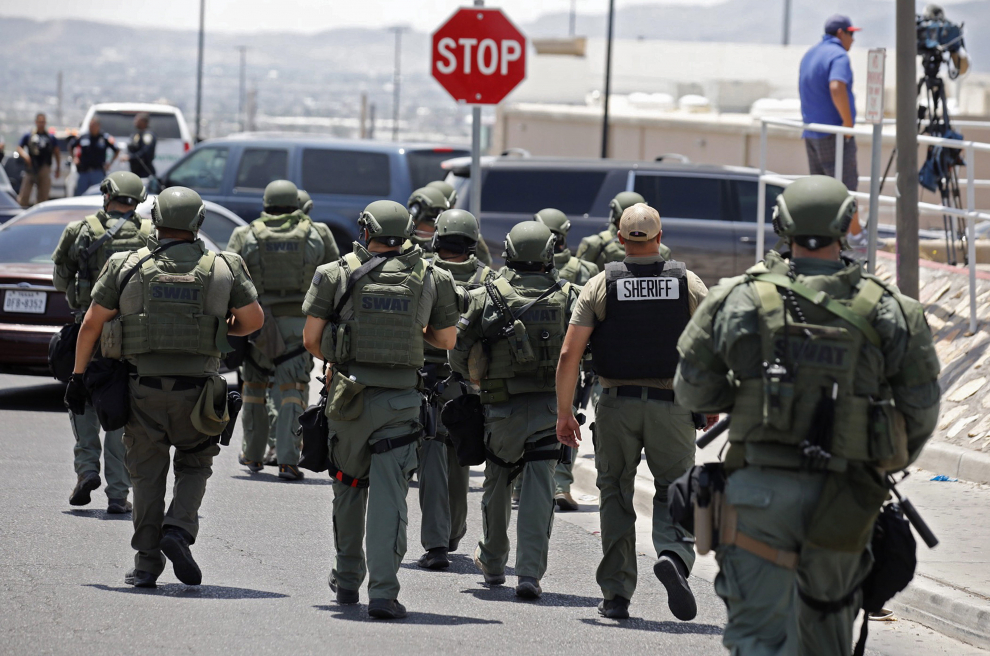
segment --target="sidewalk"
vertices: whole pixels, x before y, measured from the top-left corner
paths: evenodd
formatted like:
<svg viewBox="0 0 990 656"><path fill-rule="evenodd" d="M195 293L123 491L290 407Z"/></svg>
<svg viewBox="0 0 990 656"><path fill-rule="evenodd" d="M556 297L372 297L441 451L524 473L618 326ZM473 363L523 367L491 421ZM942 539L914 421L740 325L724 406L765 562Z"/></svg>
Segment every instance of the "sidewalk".
<svg viewBox="0 0 990 656"><path fill-rule="evenodd" d="M930 551L917 536L919 563L914 582L888 604L900 618L913 620L942 634L980 648L990 650L990 522L985 520L990 507L990 486L963 481L953 482L932 482L932 472L913 467L910 476L899 488L912 502L940 540L940 544ZM642 528L638 528L637 545L642 552L653 555L648 519L652 513L654 488L652 476L644 460L639 467L634 503ZM598 498L590 431L584 430L584 439L575 464L575 497ZM698 558L693 575L713 582L718 570L713 555ZM724 436L697 455L697 463L715 461L725 440ZM871 626L873 636L884 628Z"/></svg>

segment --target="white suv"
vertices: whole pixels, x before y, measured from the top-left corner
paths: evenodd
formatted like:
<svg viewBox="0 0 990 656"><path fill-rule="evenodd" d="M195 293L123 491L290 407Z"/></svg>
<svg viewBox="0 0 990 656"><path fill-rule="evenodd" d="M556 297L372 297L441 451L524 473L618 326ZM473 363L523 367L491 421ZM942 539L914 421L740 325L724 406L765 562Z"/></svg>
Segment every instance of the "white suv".
<svg viewBox="0 0 990 656"><path fill-rule="evenodd" d="M140 113L147 113L150 119L149 128L157 137L154 166L159 176L163 173L186 152L193 146L193 138L180 109L169 105L153 103L99 103L90 107L80 127L80 134L88 133L90 120L95 117L99 119L102 131L110 134L121 151L121 155L111 168L111 172L117 170L131 170L125 160L127 153L127 144L134 132L134 117ZM73 170L72 180L66 182L74 187L76 174Z"/></svg>

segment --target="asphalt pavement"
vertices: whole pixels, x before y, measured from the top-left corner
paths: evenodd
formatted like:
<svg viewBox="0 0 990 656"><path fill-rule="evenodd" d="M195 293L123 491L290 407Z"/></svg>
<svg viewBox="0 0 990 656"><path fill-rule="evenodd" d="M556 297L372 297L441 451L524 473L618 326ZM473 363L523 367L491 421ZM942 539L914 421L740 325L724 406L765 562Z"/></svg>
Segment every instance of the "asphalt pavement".
<svg viewBox="0 0 990 656"><path fill-rule="evenodd" d="M351 654L391 653L620 653L724 654L720 639L726 613L706 577L691 577L700 610L697 620L683 624L670 615L662 587L651 574L654 555L645 546L639 559L640 579L628 622L604 620L595 611L601 595L593 576L600 557L596 497L590 493L580 494L582 512L556 515L543 598L533 603L515 599L511 567L507 587L486 588L469 555L480 533L481 471L473 471L468 534L448 571L431 573L418 568L420 516L414 483L409 496L409 546L400 574L401 600L409 610L408 619L392 622L372 620L366 615L367 591L362 589L360 607L337 606L326 583L333 556L330 522L331 484L325 475L311 475L298 484L279 481L273 468L253 476L237 463L237 446L226 447L216 461L201 514L201 531L192 551L203 569L203 586L181 585L168 567L155 590L138 590L122 583L133 561L130 518L105 514L105 493L97 491L90 506L73 510L66 501L75 481L72 465L73 438L61 403L62 387L40 378L0 376L0 604L0 653L205 654L345 652ZM972 654L981 653L909 621L875 630L869 654ZM240 443L239 428L231 445Z"/></svg>

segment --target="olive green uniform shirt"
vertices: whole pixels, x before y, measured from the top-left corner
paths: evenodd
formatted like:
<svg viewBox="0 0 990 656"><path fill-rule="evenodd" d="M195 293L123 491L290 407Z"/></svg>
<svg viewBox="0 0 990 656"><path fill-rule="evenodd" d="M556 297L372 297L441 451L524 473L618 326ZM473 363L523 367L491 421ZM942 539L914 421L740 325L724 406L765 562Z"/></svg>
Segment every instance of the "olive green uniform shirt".
<svg viewBox="0 0 990 656"><path fill-rule="evenodd" d="M592 278L582 289L570 320L570 324L592 328L605 319L607 290L605 272L601 272ZM599 376L599 381L604 389L624 385L636 385L666 389L673 389L673 378L635 379L611 379ZM689 308L691 315L707 295L708 289L699 277L691 271L686 271ZM634 264L649 264L665 261L661 255L634 257L627 256L623 262Z"/></svg>

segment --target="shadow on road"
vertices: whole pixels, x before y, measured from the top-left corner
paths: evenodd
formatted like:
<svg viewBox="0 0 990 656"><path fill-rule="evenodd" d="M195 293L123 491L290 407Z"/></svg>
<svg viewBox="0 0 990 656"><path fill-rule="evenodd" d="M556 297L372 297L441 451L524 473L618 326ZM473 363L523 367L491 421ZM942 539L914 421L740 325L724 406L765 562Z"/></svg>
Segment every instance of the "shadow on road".
<svg viewBox="0 0 990 656"><path fill-rule="evenodd" d="M0 390L0 410L38 411L68 413L63 403L64 387L61 383L46 384L28 387L10 388Z"/></svg>
<svg viewBox="0 0 990 656"><path fill-rule="evenodd" d="M636 618L620 621L601 618L582 618L580 622L593 626L606 628L627 629L675 634L721 635L723 630L721 626L706 624L695 624L688 622L660 622Z"/></svg>
<svg viewBox="0 0 990 656"><path fill-rule="evenodd" d="M73 509L61 511L62 513L70 516L83 517L108 521L124 521L131 522L131 513L111 514L107 513L105 509Z"/></svg>
<svg viewBox="0 0 990 656"><path fill-rule="evenodd" d="M108 586L104 584L82 584L85 586L105 591L129 594L190 598L226 600L261 599L269 599L286 598L290 595L272 592L242 588L213 585L189 586L179 583L159 583L157 588L152 589L127 586Z"/></svg>
<svg viewBox="0 0 990 656"><path fill-rule="evenodd" d="M452 615L429 613L410 611L407 618L395 621L403 624L449 626L458 626L476 624L484 625L495 624L503 624L498 620L492 620ZM318 610L336 612L331 618L336 619L359 622L376 622L380 621L367 615L366 609L363 605L347 607L336 605L318 605L312 607Z"/></svg>
<svg viewBox="0 0 990 656"><path fill-rule="evenodd" d="M461 594L469 594L482 601L490 601L513 602L541 606L564 607L596 607L600 599L591 597L551 592L546 592L537 600L526 600L516 596L514 587L510 585L485 588L476 588L461 590Z"/></svg>

